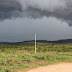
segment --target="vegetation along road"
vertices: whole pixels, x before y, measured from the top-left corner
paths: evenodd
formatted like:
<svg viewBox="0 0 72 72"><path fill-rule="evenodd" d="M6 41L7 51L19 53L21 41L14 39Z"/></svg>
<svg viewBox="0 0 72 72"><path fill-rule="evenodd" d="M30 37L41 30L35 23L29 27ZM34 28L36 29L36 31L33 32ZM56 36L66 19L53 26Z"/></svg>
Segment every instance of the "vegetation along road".
<svg viewBox="0 0 72 72"><path fill-rule="evenodd" d="M34 53L34 41L32 41L28 42L14 43L0 43L0 72L17 72L23 70L23 71L33 68L39 67L41 71L41 69L42 67L40 66L46 66L47 69L47 65L48 65L65 62L69 65L68 63L71 63L72 61L72 44L68 43L69 44L61 44L53 43L41 42L37 42L37 53ZM65 64L59 64L59 66L63 65L62 66ZM53 67L56 66L57 68L57 65L53 65ZM46 72L45 70L44 72ZM49 67L50 69L50 66Z"/></svg>

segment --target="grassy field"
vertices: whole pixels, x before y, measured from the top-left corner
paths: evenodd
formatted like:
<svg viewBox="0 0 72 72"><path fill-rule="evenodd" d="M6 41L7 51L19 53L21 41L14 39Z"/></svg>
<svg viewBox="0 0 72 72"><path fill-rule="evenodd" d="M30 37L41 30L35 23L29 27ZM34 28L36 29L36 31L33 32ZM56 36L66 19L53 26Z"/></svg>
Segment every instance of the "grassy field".
<svg viewBox="0 0 72 72"><path fill-rule="evenodd" d="M12 43L14 44L10 43L0 43L0 72L16 72L23 69L23 70L26 69L39 66L53 64L53 63L64 62L72 62L72 44L56 44L52 43L54 44L49 43L45 43L37 42L37 52L35 55L34 50L34 42L24 42L20 43Z"/></svg>

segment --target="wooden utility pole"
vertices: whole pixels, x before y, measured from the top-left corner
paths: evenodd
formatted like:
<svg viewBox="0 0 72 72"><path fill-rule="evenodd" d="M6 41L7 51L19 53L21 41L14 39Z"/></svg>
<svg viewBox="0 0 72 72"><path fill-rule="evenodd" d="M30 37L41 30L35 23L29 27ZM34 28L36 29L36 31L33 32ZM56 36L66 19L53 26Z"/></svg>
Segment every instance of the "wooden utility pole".
<svg viewBox="0 0 72 72"><path fill-rule="evenodd" d="M36 32L35 34L35 54L36 52Z"/></svg>

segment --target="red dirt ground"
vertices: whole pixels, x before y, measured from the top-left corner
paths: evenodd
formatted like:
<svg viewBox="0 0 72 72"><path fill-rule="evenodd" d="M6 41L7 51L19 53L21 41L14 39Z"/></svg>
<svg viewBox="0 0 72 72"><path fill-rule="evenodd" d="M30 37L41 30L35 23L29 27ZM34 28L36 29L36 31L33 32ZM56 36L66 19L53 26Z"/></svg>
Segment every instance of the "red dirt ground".
<svg viewBox="0 0 72 72"><path fill-rule="evenodd" d="M36 68L28 70L29 71L18 71L21 72L72 72L72 63L61 63L57 64L51 65L40 67Z"/></svg>

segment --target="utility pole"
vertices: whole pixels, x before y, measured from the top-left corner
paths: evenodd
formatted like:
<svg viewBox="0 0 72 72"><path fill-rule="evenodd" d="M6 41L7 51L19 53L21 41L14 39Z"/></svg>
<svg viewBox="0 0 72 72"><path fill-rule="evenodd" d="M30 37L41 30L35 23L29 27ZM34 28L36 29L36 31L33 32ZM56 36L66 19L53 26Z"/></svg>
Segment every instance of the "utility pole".
<svg viewBox="0 0 72 72"><path fill-rule="evenodd" d="M35 54L36 52L36 32L35 34Z"/></svg>

